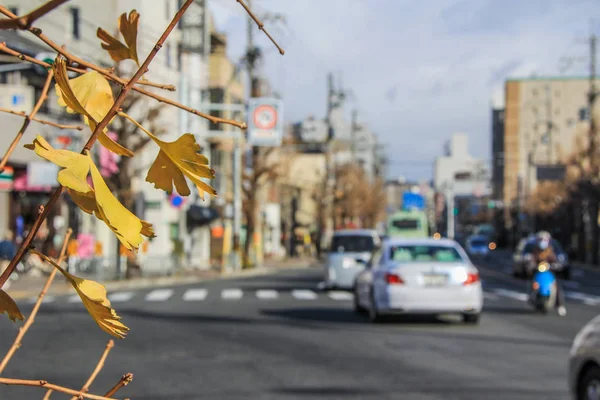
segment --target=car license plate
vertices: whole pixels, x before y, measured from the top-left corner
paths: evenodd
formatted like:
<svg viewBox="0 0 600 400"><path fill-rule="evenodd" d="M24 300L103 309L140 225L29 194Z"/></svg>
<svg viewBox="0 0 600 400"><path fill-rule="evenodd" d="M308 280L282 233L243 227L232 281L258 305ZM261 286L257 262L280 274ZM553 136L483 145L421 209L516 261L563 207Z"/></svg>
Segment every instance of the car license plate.
<svg viewBox="0 0 600 400"><path fill-rule="evenodd" d="M446 285L448 279L448 275L432 274L426 274L428 275L423 275L423 281L425 286L441 286Z"/></svg>

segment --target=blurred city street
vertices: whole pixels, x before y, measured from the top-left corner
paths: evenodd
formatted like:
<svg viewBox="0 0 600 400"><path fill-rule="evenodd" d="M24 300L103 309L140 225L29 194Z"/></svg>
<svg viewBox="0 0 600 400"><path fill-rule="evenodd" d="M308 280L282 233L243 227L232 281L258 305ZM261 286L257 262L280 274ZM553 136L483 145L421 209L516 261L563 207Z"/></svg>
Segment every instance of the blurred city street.
<svg viewBox="0 0 600 400"><path fill-rule="evenodd" d="M338 399L345 398L376 399L482 399L493 393L493 399L563 399L567 397L567 355L574 336L580 327L596 315L600 299L600 273L577 268L567 290L569 313L564 319L553 314L539 315L524 301L525 283L510 276L506 269L506 254L500 253L478 264L484 288L485 304L480 325L470 326L452 318L399 317L382 324L372 324L364 317L353 312L351 292L318 290L323 275L320 267L287 268L266 275L114 292L109 297L131 330L127 340L117 342L104 370L91 388L110 388L126 372L134 372L134 383L123 389L121 396L144 400L223 399L299 399L308 398ZM40 378L73 387L86 380L108 339L89 317L79 300L67 295L47 298L36 323L26 337L18 358L11 362L4 375L35 379ZM3 318L0 322L0 354L11 344L18 327ZM2 388L3 396L25 400L40 398L37 389ZM22 309L27 313L31 307L23 304Z"/></svg>

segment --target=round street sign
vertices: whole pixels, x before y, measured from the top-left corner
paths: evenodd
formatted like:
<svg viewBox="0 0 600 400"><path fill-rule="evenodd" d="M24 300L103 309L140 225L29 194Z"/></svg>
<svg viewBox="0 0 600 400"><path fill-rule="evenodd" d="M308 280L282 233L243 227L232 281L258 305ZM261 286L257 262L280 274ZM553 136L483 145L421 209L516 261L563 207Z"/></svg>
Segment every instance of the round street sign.
<svg viewBox="0 0 600 400"><path fill-rule="evenodd" d="M255 109L253 118L255 127L263 130L272 129L276 126L277 122L277 113L274 107L270 105L260 105Z"/></svg>

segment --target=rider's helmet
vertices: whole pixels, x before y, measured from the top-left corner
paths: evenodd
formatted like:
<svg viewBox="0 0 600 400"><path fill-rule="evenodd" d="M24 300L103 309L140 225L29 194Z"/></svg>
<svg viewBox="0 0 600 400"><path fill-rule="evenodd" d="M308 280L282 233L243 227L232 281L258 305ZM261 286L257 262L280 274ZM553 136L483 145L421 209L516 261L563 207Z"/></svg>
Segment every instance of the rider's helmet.
<svg viewBox="0 0 600 400"><path fill-rule="evenodd" d="M545 231L541 231L536 234L536 240L538 248L543 251L547 249L550 245L551 236L549 232Z"/></svg>

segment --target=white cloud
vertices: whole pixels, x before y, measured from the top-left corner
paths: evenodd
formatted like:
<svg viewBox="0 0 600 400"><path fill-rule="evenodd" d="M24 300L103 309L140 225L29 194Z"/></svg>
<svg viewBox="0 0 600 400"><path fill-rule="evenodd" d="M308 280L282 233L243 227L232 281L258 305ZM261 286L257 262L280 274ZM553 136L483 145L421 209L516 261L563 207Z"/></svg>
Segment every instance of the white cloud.
<svg viewBox="0 0 600 400"><path fill-rule="evenodd" d="M502 81L508 76L528 76L532 73L557 75L559 57L585 54L587 47L573 45L573 40L589 34L589 16L600 11L597 0L576 0L567 2L555 0L509 0L505 1L475 0L470 1L364 0L253 0L256 12L284 13L287 18L287 28L272 22L265 24L287 51L282 58L257 29L256 40L266 52L265 72L277 90L284 94L287 117L292 122L310 114L324 116L326 104L326 73L341 71L345 86L354 92L361 117L369 124L389 150L389 158L399 162L390 166L391 174L419 178L430 177L433 158L442 152L442 144L455 131L465 131L469 136L471 150L479 157L490 159L490 98L502 88ZM232 59L240 59L246 43L246 16L230 5L223 6L228 0L211 0L218 15L218 27L229 34ZM586 65L581 65L570 72L583 72ZM407 164L406 160L418 160L420 163ZM396 96L389 96L392 88Z"/></svg>

